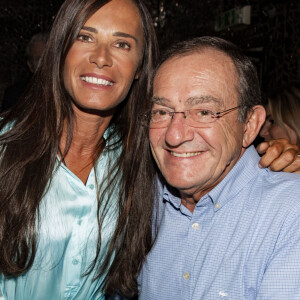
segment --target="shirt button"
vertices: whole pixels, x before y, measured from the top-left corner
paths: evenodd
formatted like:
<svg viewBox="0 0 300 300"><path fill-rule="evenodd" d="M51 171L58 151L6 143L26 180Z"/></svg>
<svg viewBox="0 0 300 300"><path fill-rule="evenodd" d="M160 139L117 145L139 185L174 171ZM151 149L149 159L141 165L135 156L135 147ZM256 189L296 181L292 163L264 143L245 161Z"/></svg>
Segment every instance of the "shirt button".
<svg viewBox="0 0 300 300"><path fill-rule="evenodd" d="M77 223L79 225L81 225L82 221L83 220L78 220Z"/></svg>
<svg viewBox="0 0 300 300"><path fill-rule="evenodd" d="M193 222L192 227L194 230L198 230L199 226L199 224L198 223L194 223Z"/></svg>
<svg viewBox="0 0 300 300"><path fill-rule="evenodd" d="M220 208L220 204L218 202L216 205L215 203L215 208L218 209Z"/></svg>
<svg viewBox="0 0 300 300"><path fill-rule="evenodd" d="M189 280L190 278L190 274L186 272L186 274L185 272L183 277L185 278L183 279Z"/></svg>
<svg viewBox="0 0 300 300"><path fill-rule="evenodd" d="M76 259L73 259L72 262L73 265L76 265L80 262Z"/></svg>
<svg viewBox="0 0 300 300"><path fill-rule="evenodd" d="M92 184L90 184L89 187L92 191L94 189L94 185Z"/></svg>

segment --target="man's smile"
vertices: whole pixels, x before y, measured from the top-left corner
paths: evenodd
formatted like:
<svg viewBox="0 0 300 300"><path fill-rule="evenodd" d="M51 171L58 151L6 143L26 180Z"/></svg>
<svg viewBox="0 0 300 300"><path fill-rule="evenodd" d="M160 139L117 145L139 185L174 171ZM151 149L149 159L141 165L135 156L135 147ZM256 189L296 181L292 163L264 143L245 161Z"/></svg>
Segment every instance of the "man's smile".
<svg viewBox="0 0 300 300"><path fill-rule="evenodd" d="M200 151L196 152L189 152L181 153L170 151L170 154L176 157L181 157L183 158L190 157L199 155L204 152Z"/></svg>

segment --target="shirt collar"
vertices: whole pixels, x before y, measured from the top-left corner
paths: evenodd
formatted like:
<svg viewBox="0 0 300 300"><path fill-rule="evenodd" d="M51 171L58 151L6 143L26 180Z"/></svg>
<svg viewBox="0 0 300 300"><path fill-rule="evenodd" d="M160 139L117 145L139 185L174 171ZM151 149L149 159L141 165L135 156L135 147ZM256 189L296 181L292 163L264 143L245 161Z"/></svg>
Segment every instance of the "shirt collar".
<svg viewBox="0 0 300 300"><path fill-rule="evenodd" d="M251 179L256 176L258 169L259 169L258 164L260 158L254 147L255 146L250 146L244 153L235 165L221 182L207 194L201 198L197 205L197 206L204 201L204 199L210 198L213 203L215 207L215 211L220 209L237 194L238 194ZM166 183L164 179L161 180L159 187L162 196L162 200L170 202L174 207L178 209L181 205L181 200L178 192L175 188L171 187Z"/></svg>
<svg viewBox="0 0 300 300"><path fill-rule="evenodd" d="M217 208L217 210L221 208L229 201L239 193L247 184L250 181L256 176L259 169L258 165L260 158L254 146L250 146L244 153L235 165L230 171L224 179L213 189L208 193Z"/></svg>

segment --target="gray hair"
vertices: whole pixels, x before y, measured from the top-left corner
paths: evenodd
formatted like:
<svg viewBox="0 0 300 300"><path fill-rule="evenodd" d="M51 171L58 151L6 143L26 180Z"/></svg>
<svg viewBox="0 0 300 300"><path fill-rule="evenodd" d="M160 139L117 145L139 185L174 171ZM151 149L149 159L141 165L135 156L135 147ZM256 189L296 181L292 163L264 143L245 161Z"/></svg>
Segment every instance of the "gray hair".
<svg viewBox="0 0 300 300"><path fill-rule="evenodd" d="M152 77L152 87L153 85L153 80L160 66L166 61L172 58L177 57L186 56L194 52L199 52L204 50L210 48L223 52L231 58L236 68L238 76L238 84L237 88L238 94L239 114L238 118L240 122L245 122L249 113L252 109L253 106L262 104L260 85L255 67L248 57L242 52L242 50L232 43L223 39L217 37L203 36L189 40L177 42L166 50L163 54L158 65L157 65Z"/></svg>

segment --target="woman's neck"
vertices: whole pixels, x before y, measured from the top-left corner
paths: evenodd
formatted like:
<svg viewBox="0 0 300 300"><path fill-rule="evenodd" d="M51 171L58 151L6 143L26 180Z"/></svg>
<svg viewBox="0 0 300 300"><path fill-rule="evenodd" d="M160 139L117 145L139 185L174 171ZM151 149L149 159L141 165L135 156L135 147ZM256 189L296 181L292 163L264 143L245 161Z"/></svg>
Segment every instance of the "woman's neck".
<svg viewBox="0 0 300 300"><path fill-rule="evenodd" d="M80 111L74 111L74 116L72 136L72 140L69 148L64 157L64 162L68 168L70 170L85 183L93 166L96 151L98 151L99 141L103 140L104 143L103 134L109 125L112 115L106 116L105 117L94 114L90 114ZM68 132L67 123L65 122L62 136L60 142L60 149L61 153L64 153L66 149Z"/></svg>

